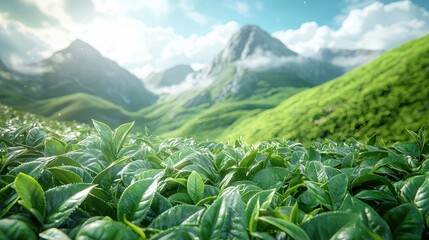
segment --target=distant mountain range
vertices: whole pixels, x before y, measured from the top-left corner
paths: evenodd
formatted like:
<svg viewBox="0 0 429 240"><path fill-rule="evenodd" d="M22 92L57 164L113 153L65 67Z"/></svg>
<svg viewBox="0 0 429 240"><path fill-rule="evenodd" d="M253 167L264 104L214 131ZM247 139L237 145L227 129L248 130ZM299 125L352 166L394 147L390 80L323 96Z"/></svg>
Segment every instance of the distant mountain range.
<svg viewBox="0 0 429 240"><path fill-rule="evenodd" d="M289 49L279 40L255 25L246 25L233 35L221 52L204 68L198 72L192 72L190 66L180 65L150 75L145 81L156 88L172 86L181 84L187 76L191 76L195 79L192 90L207 87L212 81L214 85L220 85L216 79L229 78L234 78L234 83L226 86L220 91L219 96L211 96L215 99L222 99L230 96L236 96L251 89L252 81L261 81L259 76L253 76L262 73L262 78L268 82L269 88L271 84L278 85L276 74L280 74L280 84L288 85L293 84L285 80L285 76L295 79L295 84L297 83L297 77L301 79L299 85L307 83L311 86L320 84L366 63L383 53L381 50L347 49L322 48L314 55L310 57L303 57ZM183 88L179 88L176 93L180 93ZM207 91L203 91L201 95L207 95ZM243 90L237 85L243 85ZM267 73L274 73L271 77ZM161 78L163 84L159 84Z"/></svg>

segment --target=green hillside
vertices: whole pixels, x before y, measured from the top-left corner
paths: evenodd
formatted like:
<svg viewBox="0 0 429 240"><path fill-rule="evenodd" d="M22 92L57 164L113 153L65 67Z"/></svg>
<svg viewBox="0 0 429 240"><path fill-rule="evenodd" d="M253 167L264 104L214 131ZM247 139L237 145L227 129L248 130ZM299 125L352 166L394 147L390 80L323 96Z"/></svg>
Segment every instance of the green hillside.
<svg viewBox="0 0 429 240"><path fill-rule="evenodd" d="M266 92L258 91L247 99L239 101L226 100L219 103L208 108L199 110L187 115L185 119L183 119L174 131L166 132L164 136L191 137L201 139L216 139L223 130L233 124L240 119L244 119L257 114L265 110L270 109L275 107L285 99L301 91L306 88L288 87L283 87L281 88L273 88Z"/></svg>
<svg viewBox="0 0 429 240"><path fill-rule="evenodd" d="M343 140L347 135L360 139L376 134L387 140L394 141L403 139L405 128L416 129L429 123L429 36L414 40L386 53L372 62L364 66L325 84L303 91L282 102L278 107L263 112L253 117L240 120L223 132L219 139L234 139L242 136L248 140L255 141L277 137L282 137L307 142L314 139L327 138L335 140Z"/></svg>
<svg viewBox="0 0 429 240"><path fill-rule="evenodd" d="M83 93L76 93L54 98L42 99L34 99L17 94L12 93L10 94L4 94L0 95L0 99L2 103L12 106L19 110L38 114L52 119L66 121L73 121L73 120L84 123L90 123L92 119L99 119L108 123L113 126L120 124L122 122L131 120L130 113L125 110L121 107L99 97Z"/></svg>

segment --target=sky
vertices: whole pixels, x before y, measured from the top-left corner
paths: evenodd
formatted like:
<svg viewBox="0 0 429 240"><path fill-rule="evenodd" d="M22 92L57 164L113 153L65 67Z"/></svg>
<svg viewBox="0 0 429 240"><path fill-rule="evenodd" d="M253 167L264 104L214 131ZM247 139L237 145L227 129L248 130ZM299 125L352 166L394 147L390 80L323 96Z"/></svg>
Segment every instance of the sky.
<svg viewBox="0 0 429 240"><path fill-rule="evenodd" d="M143 79L150 73L180 64L189 64L195 69L199 69L209 62L224 46L232 35L245 24L256 24L296 52L309 57L322 47L361 49L387 50L409 40L429 33L429 0L404 0L400 1L382 0L203 0L55 0L0 0L0 58L11 66L18 69L28 63L41 60L66 47L74 40L78 38L90 44L97 49L105 56L113 60Z"/></svg>

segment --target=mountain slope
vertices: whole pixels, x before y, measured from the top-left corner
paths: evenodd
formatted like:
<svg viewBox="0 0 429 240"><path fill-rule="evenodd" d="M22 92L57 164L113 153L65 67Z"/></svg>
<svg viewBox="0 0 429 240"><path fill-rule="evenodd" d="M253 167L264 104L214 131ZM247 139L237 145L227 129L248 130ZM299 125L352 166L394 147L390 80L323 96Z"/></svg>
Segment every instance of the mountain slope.
<svg viewBox="0 0 429 240"><path fill-rule="evenodd" d="M252 141L281 137L307 142L314 139L325 138L340 140L347 136L354 136L361 139L374 134L391 141L400 140L404 134L405 128L416 129L423 125L428 125L429 113L429 35L402 45L396 49L386 53L374 61L339 78L319 86L299 93L286 100L276 108L265 111L255 116L237 122L225 131L219 139L237 138L241 136Z"/></svg>
<svg viewBox="0 0 429 240"><path fill-rule="evenodd" d="M135 111L155 103L157 97L145 88L142 81L121 67L115 62L102 56L98 51L88 44L80 40L75 40L67 48L57 52L47 59L32 66L48 70L37 76L37 80L40 85L39 91L35 92L35 97L40 99L47 98L58 97L78 92L82 92L97 96L121 106L130 111Z"/></svg>

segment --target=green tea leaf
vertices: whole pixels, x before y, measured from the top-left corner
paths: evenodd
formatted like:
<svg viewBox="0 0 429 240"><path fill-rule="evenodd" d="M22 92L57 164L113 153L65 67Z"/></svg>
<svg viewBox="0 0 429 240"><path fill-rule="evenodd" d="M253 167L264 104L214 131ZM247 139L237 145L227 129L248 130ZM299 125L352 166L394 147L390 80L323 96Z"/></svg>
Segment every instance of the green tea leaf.
<svg viewBox="0 0 429 240"><path fill-rule="evenodd" d="M388 225L380 215L371 207L367 204L348 194L347 194L340 209L341 211L345 211L359 214L360 218L364 225L368 227L369 230L377 234L384 240L388 240L392 239L392 234Z"/></svg>
<svg viewBox="0 0 429 240"><path fill-rule="evenodd" d="M75 240L110 240L114 239L131 240L140 240L137 234L123 224L109 220L98 220L88 224L83 227L78 233Z"/></svg>
<svg viewBox="0 0 429 240"><path fill-rule="evenodd" d="M347 192L348 186L348 179L346 174L341 174L335 176L331 178L328 184L329 194L331 201L333 210L337 210L341 205L344 198Z"/></svg>
<svg viewBox="0 0 429 240"><path fill-rule="evenodd" d="M425 181L426 177L425 175L419 175L407 179L405 184L402 187L400 191L401 200L405 203L413 203L416 196L418 190Z"/></svg>
<svg viewBox="0 0 429 240"><path fill-rule="evenodd" d="M52 174L54 179L58 181L62 184L65 185L65 184L78 183L82 183L83 181L80 176L75 173L62 168L56 167L48 168L48 169Z"/></svg>
<svg viewBox="0 0 429 240"><path fill-rule="evenodd" d="M157 189L158 184L156 180L152 179L143 179L135 182L131 185L127 187L121 196L118 203L117 213L117 217L119 221L123 221L124 217L131 222L135 224L139 224L145 217L152 203L155 194Z"/></svg>
<svg viewBox="0 0 429 240"><path fill-rule="evenodd" d="M107 125L99 121L93 120L92 121L94 126L97 131L100 135L103 141L107 142L111 142L111 141L113 134L113 133L110 127Z"/></svg>
<svg viewBox="0 0 429 240"><path fill-rule="evenodd" d="M55 140L50 139L46 139L45 142L45 155L48 156L53 156L60 155L64 153L65 149L64 145L60 142Z"/></svg>
<svg viewBox="0 0 429 240"><path fill-rule="evenodd" d="M257 229L257 225L259 217L260 206L259 199L257 199L257 201L255 205L253 207L253 211L252 209L248 222L249 222L248 229L249 227L249 232L255 232Z"/></svg>
<svg viewBox="0 0 429 240"><path fill-rule="evenodd" d="M177 240L183 240L198 239L198 227L194 226L191 226L184 225L172 228L157 234L150 239L153 240L168 240L172 239Z"/></svg>
<svg viewBox="0 0 429 240"><path fill-rule="evenodd" d="M299 209L298 202L295 202L295 203L292 209L290 216L290 221L295 224L299 224L300 211Z"/></svg>
<svg viewBox="0 0 429 240"><path fill-rule="evenodd" d="M16 176L20 173L24 173L36 179L38 179L44 170L47 164L47 161L42 161L44 160L40 159L39 160L28 162L22 164L12 169L8 174L8 175L12 175Z"/></svg>
<svg viewBox="0 0 429 240"><path fill-rule="evenodd" d="M393 146L393 147L400 152L406 155L409 155L416 158L419 158L421 153L421 150L420 150L418 145L414 143L398 143Z"/></svg>
<svg viewBox="0 0 429 240"><path fill-rule="evenodd" d="M182 223L195 213L202 209L202 207L200 207L189 205L178 205L164 212L158 216L150 223L149 227L152 228L163 230L167 230L167 229L181 225Z"/></svg>
<svg viewBox="0 0 429 240"><path fill-rule="evenodd" d="M46 193L46 202L47 204L45 222L44 227L47 228L57 227L61 225L68 217L85 199L89 193L94 187L93 185L80 183L81 184L74 184L66 185L50 189Z"/></svg>
<svg viewBox="0 0 429 240"><path fill-rule="evenodd" d="M398 200L393 195L390 191L372 190L363 190L356 194L355 197L360 199L376 201L383 202L389 202L397 204L399 204Z"/></svg>
<svg viewBox="0 0 429 240"><path fill-rule="evenodd" d="M392 230L393 236L397 240L420 239L422 237L423 229L424 224L422 215L419 211L413 204L409 203L410 204L405 204L401 205L389 210L385 215L385 219L388 224Z"/></svg>
<svg viewBox="0 0 429 240"><path fill-rule="evenodd" d="M247 225L243 217L245 213L242 201L238 191L235 189L227 191L226 189L226 193L214 201L214 202L205 212L201 220L200 234L200 238L204 240L217 239L249 239L246 228Z"/></svg>
<svg viewBox="0 0 429 240"><path fill-rule="evenodd" d="M71 240L65 233L60 230L56 228L52 228L45 230L46 231L40 233L39 235L42 239L51 240Z"/></svg>
<svg viewBox="0 0 429 240"><path fill-rule="evenodd" d="M429 214L429 177L426 177L425 181L424 182L418 189L415 196L414 202L418 209L419 209L423 216L427 216L425 215Z"/></svg>
<svg viewBox="0 0 429 240"><path fill-rule="evenodd" d="M187 183L187 191L194 203L198 203L203 197L204 193L204 183L201 177L196 171L192 171L192 172L188 178Z"/></svg>
<svg viewBox="0 0 429 240"><path fill-rule="evenodd" d="M338 212L331 212L327 213L324 213L313 217L303 223L301 227L308 235L310 239L329 239L338 231L344 226L350 222L354 221L360 217L356 214L352 213Z"/></svg>
<svg viewBox="0 0 429 240"><path fill-rule="evenodd" d="M56 156L55 159L54 159L48 163L47 167L52 167L67 166L72 166L82 168L82 167L79 163L72 159L68 157L64 156Z"/></svg>
<svg viewBox="0 0 429 240"><path fill-rule="evenodd" d="M321 156L319 152L313 148L309 148L308 151L308 161L321 161Z"/></svg>
<svg viewBox="0 0 429 240"><path fill-rule="evenodd" d="M303 229L297 225L285 220L277 218L267 216L265 217L259 217L259 220L270 224L276 227L282 231L283 231L294 239L299 240L309 240L311 239Z"/></svg>
<svg viewBox="0 0 429 240"><path fill-rule="evenodd" d="M265 202L266 204L264 205L269 205L275 193L276 193L274 188L270 190L265 190L259 191L253 195L249 201L247 202L246 209L246 220L249 222L251 219L251 215L253 214L254 206L255 208L257 202L262 203L263 206Z"/></svg>
<svg viewBox="0 0 429 240"><path fill-rule="evenodd" d="M323 164L321 162L317 161L309 161L311 162L307 162L305 166L305 171L304 173L306 177L310 180L315 182L324 183L328 181L328 176L325 170L325 168Z"/></svg>
<svg viewBox="0 0 429 240"><path fill-rule="evenodd" d="M93 119L93 124L95 128L100 135L102 140L100 147L106 160L109 162L113 162L116 158L116 154L115 150L113 146L113 133L110 127L107 125L101 122L94 120Z"/></svg>
<svg viewBox="0 0 429 240"><path fill-rule="evenodd" d="M306 187L307 185L308 190L313 196L313 197L317 199L319 203L332 210L331 203L332 202L327 192L316 184L312 182L308 181L305 181Z"/></svg>
<svg viewBox="0 0 429 240"><path fill-rule="evenodd" d="M97 174L94 178L92 182L94 184L100 184L107 174L116 166L128 160L130 158L126 157L124 157L119 159L118 159L110 164L110 165L105 168Z"/></svg>
<svg viewBox="0 0 429 240"><path fill-rule="evenodd" d="M30 240L37 240L37 238L35 234L32 230L27 224L22 221L15 219L10 219L6 218L4 219L0 219L0 239L9 240L17 240L21 239Z"/></svg>
<svg viewBox="0 0 429 240"><path fill-rule="evenodd" d="M258 172L252 177L252 181L258 184L258 186L259 186L264 189L268 189L272 188L272 186L278 183L283 181L285 177L289 175L290 173L286 168L278 167L267 167Z"/></svg>
<svg viewBox="0 0 429 240"><path fill-rule="evenodd" d="M45 217L46 205L45 193L40 185L35 179L30 176L23 173L19 173L15 180L15 189L18 195L22 200L18 202L25 207L29 212L33 214L40 223L43 223L44 217Z"/></svg>
<svg viewBox="0 0 429 240"><path fill-rule="evenodd" d="M34 127L27 133L26 142L27 145L29 146L36 147L40 146L44 143L46 135L46 133L39 128L38 127Z"/></svg>
<svg viewBox="0 0 429 240"><path fill-rule="evenodd" d="M348 155L344 157L343 162L342 160L341 168L349 168L353 166L354 159L354 155L352 154L348 154Z"/></svg>
<svg viewBox="0 0 429 240"><path fill-rule="evenodd" d="M333 235L330 239L335 240L347 240L351 239L362 240L384 240L380 236L373 232L369 229L359 220L356 220L351 222L346 225Z"/></svg>
<svg viewBox="0 0 429 240"><path fill-rule="evenodd" d="M114 150L115 155L117 156L117 155L120 151L121 150L127 136L134 124L134 122L129 122L131 123L127 123L123 124L117 128L116 129L113 134L113 142L112 142Z"/></svg>
<svg viewBox="0 0 429 240"><path fill-rule="evenodd" d="M239 163L239 167L243 167L246 168L250 166L254 161L256 157L257 153L258 152L254 150L249 152L248 152Z"/></svg>
<svg viewBox="0 0 429 240"><path fill-rule="evenodd" d="M352 187L362 186L362 185L371 183L383 185L386 185L391 192L396 195L396 191L393 185L392 184L389 180L389 179L383 176L378 175L374 174L365 174L361 176L360 176L353 180L352 185Z"/></svg>

